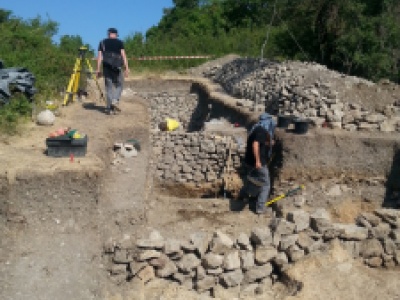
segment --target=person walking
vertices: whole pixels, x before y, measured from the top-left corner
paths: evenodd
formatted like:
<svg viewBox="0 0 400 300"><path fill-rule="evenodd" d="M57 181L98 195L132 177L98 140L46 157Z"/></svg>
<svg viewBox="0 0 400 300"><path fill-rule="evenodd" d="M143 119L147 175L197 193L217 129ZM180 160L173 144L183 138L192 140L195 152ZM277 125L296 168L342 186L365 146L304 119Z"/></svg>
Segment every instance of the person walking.
<svg viewBox="0 0 400 300"><path fill-rule="evenodd" d="M259 117L259 122L254 125L250 131L248 136L246 148L245 159L246 168L248 171L248 177L250 177L256 182L259 187L258 195L250 195L257 197L256 206L256 214L262 214L267 212L265 204L269 196L271 186L269 172L267 164L272 152L273 140L276 124L271 115L264 113ZM242 199L247 198L250 194L248 190L247 184L246 182L239 194L239 198Z"/></svg>
<svg viewBox="0 0 400 300"><path fill-rule="evenodd" d="M97 61L97 77L101 77L101 65L103 68L103 74L105 82L106 96L106 114L114 114L121 111L119 104L120 99L123 87L124 75L128 77L129 69L123 42L118 37L118 31L114 28L109 28L107 32L109 37L99 42ZM125 70L122 70L123 66Z"/></svg>

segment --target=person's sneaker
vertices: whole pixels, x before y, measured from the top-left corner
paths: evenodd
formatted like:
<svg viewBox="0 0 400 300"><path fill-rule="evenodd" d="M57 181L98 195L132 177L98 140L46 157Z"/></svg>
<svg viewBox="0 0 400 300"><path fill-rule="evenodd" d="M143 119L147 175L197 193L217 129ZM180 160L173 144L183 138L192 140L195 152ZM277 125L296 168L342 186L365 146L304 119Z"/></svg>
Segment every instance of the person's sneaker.
<svg viewBox="0 0 400 300"><path fill-rule="evenodd" d="M268 215L273 216L273 211L271 207L264 207L262 208L257 208L256 210L256 214L259 215Z"/></svg>
<svg viewBox="0 0 400 300"><path fill-rule="evenodd" d="M121 112L121 110L119 106L119 101L117 100L113 100L111 105L111 109L115 111L116 112Z"/></svg>

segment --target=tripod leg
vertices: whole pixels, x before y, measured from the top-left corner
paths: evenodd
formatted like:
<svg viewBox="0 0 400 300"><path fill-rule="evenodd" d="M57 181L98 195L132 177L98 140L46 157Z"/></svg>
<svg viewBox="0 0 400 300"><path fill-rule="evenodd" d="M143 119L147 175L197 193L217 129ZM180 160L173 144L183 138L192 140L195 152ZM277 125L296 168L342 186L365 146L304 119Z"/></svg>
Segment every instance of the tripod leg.
<svg viewBox="0 0 400 300"><path fill-rule="evenodd" d="M73 97L77 90L77 84L79 84L80 63L80 58L77 58L74 67L73 72L70 78L64 99L63 105L68 105L70 101L71 102L73 101Z"/></svg>
<svg viewBox="0 0 400 300"><path fill-rule="evenodd" d="M97 79L96 74L95 75L91 64L90 63L89 59L86 59L86 64L87 62L88 69L94 80L96 84L98 91L99 89L100 96L104 102L106 102L103 92L101 89L101 88Z"/></svg>

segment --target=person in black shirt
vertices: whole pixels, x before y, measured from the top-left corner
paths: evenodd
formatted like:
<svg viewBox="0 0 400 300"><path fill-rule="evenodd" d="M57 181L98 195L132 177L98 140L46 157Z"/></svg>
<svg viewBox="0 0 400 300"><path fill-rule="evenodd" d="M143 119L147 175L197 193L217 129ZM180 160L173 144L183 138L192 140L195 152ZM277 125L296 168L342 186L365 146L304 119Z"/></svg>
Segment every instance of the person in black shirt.
<svg viewBox="0 0 400 300"><path fill-rule="evenodd" d="M271 155L271 151L273 144L273 138L274 130L276 125L269 114L264 113L260 117L259 122L253 126L248 136L245 156L244 160L250 175L257 183L260 188L257 196L256 209L256 214L261 214L267 212L265 204L268 199L270 191L270 178L267 163ZM249 195L246 183L240 192L240 198L245 198Z"/></svg>
<svg viewBox="0 0 400 300"><path fill-rule="evenodd" d="M101 65L103 61L103 73L105 80L106 96L107 100L106 107L106 111L109 115L115 113L120 110L119 106L119 102L121 95L123 87L123 75L128 76L129 72L128 64L124 48L124 45L122 41L118 39L118 31L114 28L108 28L108 38L102 40L99 44L98 50L97 65L97 76L100 77L101 71ZM125 69L124 73L119 69L116 70L104 63L103 58L106 52L111 53L120 56Z"/></svg>

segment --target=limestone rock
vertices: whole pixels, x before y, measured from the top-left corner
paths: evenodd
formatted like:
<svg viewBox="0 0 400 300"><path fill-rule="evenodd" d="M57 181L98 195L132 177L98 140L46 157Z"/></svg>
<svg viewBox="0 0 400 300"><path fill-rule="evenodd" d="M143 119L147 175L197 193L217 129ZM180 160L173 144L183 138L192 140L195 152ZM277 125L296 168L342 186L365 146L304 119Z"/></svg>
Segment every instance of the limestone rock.
<svg viewBox="0 0 400 300"><path fill-rule="evenodd" d="M289 221L295 224L295 232L300 232L309 228L310 224L310 214L302 210L297 210L299 211L293 211L288 213L287 217L288 221Z"/></svg>
<svg viewBox="0 0 400 300"><path fill-rule="evenodd" d="M137 273L148 265L146 262L131 262L129 265L130 273L131 271L132 276L135 276Z"/></svg>
<svg viewBox="0 0 400 300"><path fill-rule="evenodd" d="M141 279L144 283L147 283L155 278L155 273L153 267L149 266L147 266L141 270L137 273L137 277Z"/></svg>
<svg viewBox="0 0 400 300"><path fill-rule="evenodd" d="M244 282L248 284L261 280L271 275L273 269L272 265L270 263L260 266L256 266L246 271L244 278Z"/></svg>
<svg viewBox="0 0 400 300"><path fill-rule="evenodd" d="M396 244L395 243L392 239L388 238L384 238L386 239L383 239L382 243L386 254L391 255L395 255L397 248Z"/></svg>
<svg viewBox="0 0 400 300"><path fill-rule="evenodd" d="M112 275L116 275L125 274L127 273L127 266L124 264L113 264L110 270L110 274Z"/></svg>
<svg viewBox="0 0 400 300"><path fill-rule="evenodd" d="M241 251L240 253L241 265L244 270L247 270L255 265L254 252L252 251Z"/></svg>
<svg viewBox="0 0 400 300"><path fill-rule="evenodd" d="M156 272L157 277L166 278L171 276L177 272L178 270L176 266L171 260L167 260L165 264L162 268L157 269Z"/></svg>
<svg viewBox="0 0 400 300"><path fill-rule="evenodd" d="M204 254L205 254L209 246L210 238L208 234L206 233L199 232L199 233L192 234L190 238L191 239L191 243L195 246L195 250L201 258Z"/></svg>
<svg viewBox="0 0 400 300"><path fill-rule="evenodd" d="M273 238L271 232L269 228L254 228L251 233L250 240L256 245L268 245L272 244Z"/></svg>
<svg viewBox="0 0 400 300"><path fill-rule="evenodd" d="M212 275L216 276L221 274L225 271L221 268L223 267L218 267L220 268L212 269L207 269L206 272L208 275Z"/></svg>
<svg viewBox="0 0 400 300"><path fill-rule="evenodd" d="M272 260L276 257L278 253L277 249L271 246L267 247L264 247L260 246L256 248L255 253L255 262L260 265L262 265L266 264Z"/></svg>
<svg viewBox="0 0 400 300"><path fill-rule="evenodd" d="M297 245L302 249L305 250L306 255L307 254L311 252L310 250L312 246L315 242L315 240L309 236L310 235L304 232L301 232L298 237L297 241Z"/></svg>
<svg viewBox="0 0 400 300"><path fill-rule="evenodd" d="M164 244L163 252L167 255L170 255L177 252L181 251L181 242L177 240L171 239L169 240L167 240Z"/></svg>
<svg viewBox="0 0 400 300"><path fill-rule="evenodd" d="M162 254L161 253L160 257L151 259L149 262L149 266L150 265L157 269L164 268L167 263L169 260L169 259L166 255Z"/></svg>
<svg viewBox="0 0 400 300"><path fill-rule="evenodd" d="M289 263L288 258L288 257L285 252L278 252L278 254L273 258L273 262L278 266L281 267Z"/></svg>
<svg viewBox="0 0 400 300"><path fill-rule="evenodd" d="M55 120L55 116L53 112L47 109L38 114L37 119L37 123L40 125L50 126L54 124Z"/></svg>
<svg viewBox="0 0 400 300"><path fill-rule="evenodd" d="M237 250L232 250L234 251L227 252L224 257L223 263L223 267L226 271L230 271L238 269L241 267L241 264L239 256L239 251Z"/></svg>
<svg viewBox="0 0 400 300"><path fill-rule="evenodd" d="M252 245L251 247L250 239L248 235L244 233L242 233L238 236L236 244L241 248L239 249L246 250L252 250Z"/></svg>
<svg viewBox="0 0 400 300"><path fill-rule="evenodd" d="M226 287L228 288L237 286L243 282L244 276L241 270L242 269L237 269L237 270L225 273L220 276L221 284Z"/></svg>
<svg viewBox="0 0 400 300"><path fill-rule="evenodd" d="M290 246L286 252L291 262L296 262L305 256L304 250L303 250L296 246Z"/></svg>
<svg viewBox="0 0 400 300"><path fill-rule="evenodd" d="M311 220L310 224L312 229L319 233L323 234L328 230L332 229L332 224L330 220L325 218L317 218L313 216L311 216Z"/></svg>
<svg viewBox="0 0 400 300"><path fill-rule="evenodd" d="M335 224L335 227L343 230L343 231L339 237L345 240L355 240L359 241L364 240L368 238L368 229L366 228L351 224Z"/></svg>
<svg viewBox="0 0 400 300"><path fill-rule="evenodd" d="M367 228L375 227L379 225L380 222L381 224L381 219L377 216L371 213L365 212L363 212L357 217L356 222L358 225L363 226Z"/></svg>
<svg viewBox="0 0 400 300"><path fill-rule="evenodd" d="M205 270L202 266L198 266L196 269L196 280L198 281L203 280L206 276L207 275Z"/></svg>
<svg viewBox="0 0 400 300"><path fill-rule="evenodd" d="M284 251L290 247L294 245L295 245L298 240L298 234L292 234L288 235L282 236L280 241L279 248L282 251Z"/></svg>
<svg viewBox="0 0 400 300"><path fill-rule="evenodd" d="M363 258L367 259L373 257L379 257L384 254L384 250L381 243L376 239L369 239L361 242L360 250L360 254Z"/></svg>
<svg viewBox="0 0 400 300"><path fill-rule="evenodd" d="M222 265L224 258L222 255L220 255L212 253L209 253L205 255L202 261L204 267L208 269L215 269L222 266Z"/></svg>
<svg viewBox="0 0 400 300"><path fill-rule="evenodd" d="M213 253L220 254L224 254L232 248L234 244L233 240L227 235L217 230L214 234L212 239L210 243L210 249Z"/></svg>
<svg viewBox="0 0 400 300"><path fill-rule="evenodd" d="M201 280L199 280L195 283L195 287L198 292L203 292L211 289L216 286L216 278L213 276L207 276Z"/></svg>
<svg viewBox="0 0 400 300"><path fill-rule="evenodd" d="M154 250L143 250L138 254L137 259L137 260L141 262L155 258L159 258L161 256L161 252Z"/></svg>
<svg viewBox="0 0 400 300"><path fill-rule="evenodd" d="M182 259L181 260L177 262L177 266L180 271L186 274L191 272L194 269L199 266L201 262L194 254L190 253L191 254L184 255Z"/></svg>
<svg viewBox="0 0 400 300"><path fill-rule="evenodd" d="M278 219L277 223L273 225L272 231L273 231L276 236L276 234L281 235L289 235L294 233L295 229L295 224L284 219Z"/></svg>
<svg viewBox="0 0 400 300"><path fill-rule="evenodd" d="M382 240L389 236L392 231L390 224L386 223L381 223L377 226L369 229L369 231L371 236L380 240Z"/></svg>
<svg viewBox="0 0 400 300"><path fill-rule="evenodd" d="M117 264L127 264L133 261L133 258L126 249L119 249L115 251L113 257L113 262Z"/></svg>

